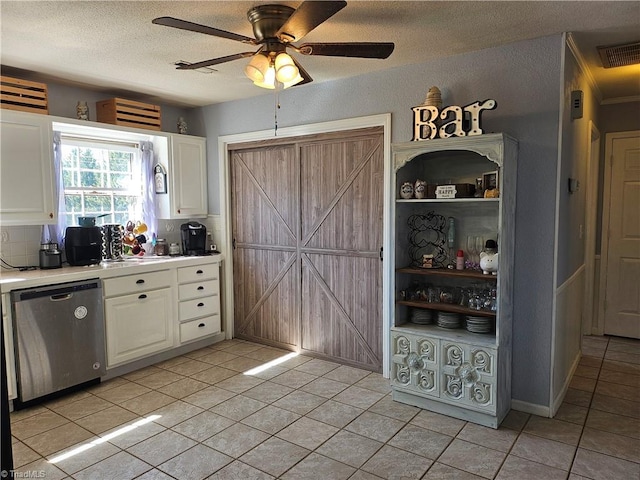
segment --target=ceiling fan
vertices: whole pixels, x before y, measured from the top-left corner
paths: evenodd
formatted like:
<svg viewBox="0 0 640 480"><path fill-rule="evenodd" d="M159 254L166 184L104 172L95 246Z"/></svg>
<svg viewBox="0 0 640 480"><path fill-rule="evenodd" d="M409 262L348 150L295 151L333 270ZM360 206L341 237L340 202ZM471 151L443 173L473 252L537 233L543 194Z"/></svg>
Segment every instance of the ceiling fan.
<svg viewBox="0 0 640 480"><path fill-rule="evenodd" d="M211 59L195 63L178 63L177 70L191 70L210 66L249 57L253 57L245 69L245 74L258 86L265 88L286 88L294 85L312 82L311 77L296 60L286 53L287 48L304 55L351 57L385 59L394 51L394 43L387 42L306 43L298 46L294 45L312 30L346 6L346 1L308 1L301 3L297 9L282 5L259 5L249 10L247 17L253 28L254 38L171 17L163 17L155 18L152 23L224 38L259 47L257 51L249 51Z"/></svg>

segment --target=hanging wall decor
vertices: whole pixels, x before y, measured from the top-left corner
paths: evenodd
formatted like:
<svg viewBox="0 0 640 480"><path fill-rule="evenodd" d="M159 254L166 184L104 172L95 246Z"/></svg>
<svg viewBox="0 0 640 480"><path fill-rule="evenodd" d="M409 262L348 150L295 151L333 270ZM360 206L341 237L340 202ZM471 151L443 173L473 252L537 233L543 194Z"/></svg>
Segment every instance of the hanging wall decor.
<svg viewBox="0 0 640 480"><path fill-rule="evenodd" d="M167 194L167 176L165 168L162 164L156 164L153 169L154 177L154 188L156 194Z"/></svg>

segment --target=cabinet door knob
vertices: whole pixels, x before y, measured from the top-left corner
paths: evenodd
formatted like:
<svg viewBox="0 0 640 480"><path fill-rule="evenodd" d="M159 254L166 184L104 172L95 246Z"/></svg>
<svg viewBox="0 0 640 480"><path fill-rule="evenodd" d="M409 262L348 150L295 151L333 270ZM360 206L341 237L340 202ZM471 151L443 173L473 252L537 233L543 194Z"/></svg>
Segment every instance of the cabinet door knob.
<svg viewBox="0 0 640 480"><path fill-rule="evenodd" d="M144 284L145 282L145 280L141 279L140 279L136 281L136 284Z"/></svg>
<svg viewBox="0 0 640 480"><path fill-rule="evenodd" d="M199 286L198 285L197 290L202 291L200 290L204 290L204 287L203 286Z"/></svg>
<svg viewBox="0 0 640 480"><path fill-rule="evenodd" d="M204 305L205 304L201 302L196 305L199 307L203 307Z"/></svg>
<svg viewBox="0 0 640 480"><path fill-rule="evenodd" d="M206 323L201 323L197 326L200 328L207 326L204 324Z"/></svg>
<svg viewBox="0 0 640 480"><path fill-rule="evenodd" d="M142 294L137 298L142 299L146 299L147 297L147 295L146 294Z"/></svg>
<svg viewBox="0 0 640 480"><path fill-rule="evenodd" d="M49 218L52 218L50 219L54 218L54 215L51 211L49 214Z"/></svg>

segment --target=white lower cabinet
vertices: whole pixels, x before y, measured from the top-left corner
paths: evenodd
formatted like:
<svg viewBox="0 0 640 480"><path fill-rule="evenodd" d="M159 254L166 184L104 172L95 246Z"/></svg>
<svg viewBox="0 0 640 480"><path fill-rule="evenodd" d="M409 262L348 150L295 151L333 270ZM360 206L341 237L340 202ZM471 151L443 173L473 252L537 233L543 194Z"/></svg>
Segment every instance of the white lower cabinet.
<svg viewBox="0 0 640 480"><path fill-rule="evenodd" d="M174 311L172 290L168 284L163 288L157 288L146 290L142 289L141 285L161 285L165 283L164 278L171 278L166 272L154 272L139 276L133 276L110 279L105 279L105 296L111 291L119 291L123 285L128 284L137 285L141 290L131 294L114 296L105 300L105 312L107 355L107 367L109 368L169 349L174 346Z"/></svg>
<svg viewBox="0 0 640 480"><path fill-rule="evenodd" d="M217 333L221 331L220 289L219 282L219 264L215 263L178 268L178 285L180 333L180 343L186 343Z"/></svg>

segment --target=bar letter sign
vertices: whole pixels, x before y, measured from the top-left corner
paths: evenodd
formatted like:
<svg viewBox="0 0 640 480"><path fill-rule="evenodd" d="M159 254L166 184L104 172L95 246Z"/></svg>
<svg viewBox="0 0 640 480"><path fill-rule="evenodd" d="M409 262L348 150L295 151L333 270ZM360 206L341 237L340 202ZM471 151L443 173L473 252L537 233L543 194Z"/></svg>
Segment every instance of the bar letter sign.
<svg viewBox="0 0 640 480"><path fill-rule="evenodd" d="M483 102L477 101L464 107L454 106L450 106L439 111L437 107L424 105L413 107L412 110L414 114L414 132L412 141L417 141L436 138L438 136L441 138L446 138L454 136L469 136L480 135L484 132L480 127L481 111L495 109L497 105L496 101L492 99L488 99ZM463 128L463 119L465 114L469 114L469 130L465 132ZM437 120L444 120L445 122L439 125L435 124ZM451 115L454 119L448 119Z"/></svg>

